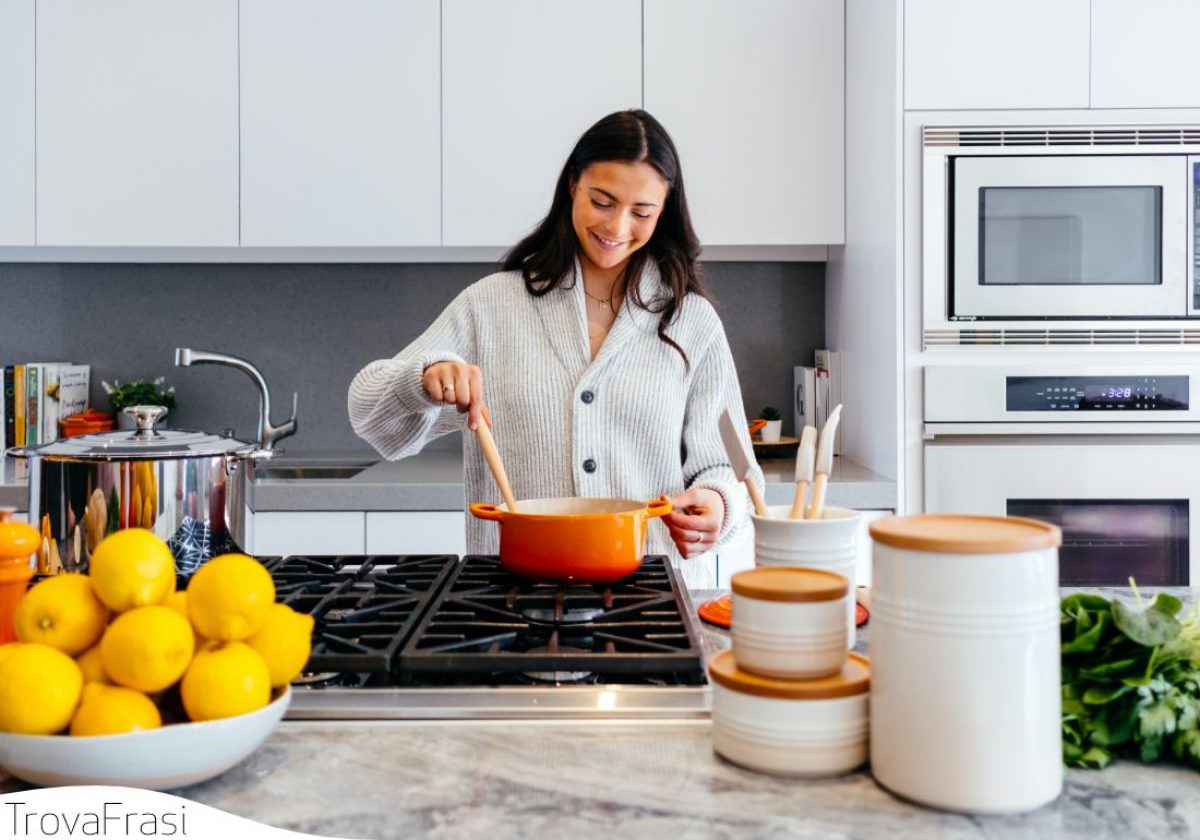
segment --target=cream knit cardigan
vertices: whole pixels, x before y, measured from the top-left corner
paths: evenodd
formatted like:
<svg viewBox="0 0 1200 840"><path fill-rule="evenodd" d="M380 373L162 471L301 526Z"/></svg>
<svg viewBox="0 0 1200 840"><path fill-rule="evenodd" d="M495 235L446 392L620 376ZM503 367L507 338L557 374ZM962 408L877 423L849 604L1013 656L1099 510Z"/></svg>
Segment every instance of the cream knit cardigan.
<svg viewBox="0 0 1200 840"><path fill-rule="evenodd" d="M517 499L577 496L649 500L694 488L711 488L722 495L726 509L718 549L749 524L748 493L734 477L718 431L718 417L728 407L741 429L746 423L737 376L722 324L709 302L696 294L687 296L667 334L685 350L692 367L656 335L658 315L625 302L594 360L590 356L583 286L577 264L574 277L540 298L528 294L519 271L495 273L466 288L419 338L393 358L373 361L357 374L349 388L348 411L353 430L391 461L413 455L436 437L465 428L465 413L431 400L422 387L423 370L440 361L465 361L480 366L496 442ZM683 561L661 521L650 521L646 553L670 555L690 588L708 588L716 584L713 554ZM500 503L499 493L472 433L463 434L466 502ZM496 553L499 525L467 516L467 550L471 553ZM640 278L643 301L665 295L656 266L650 265ZM761 488L762 472L755 465L754 477Z"/></svg>

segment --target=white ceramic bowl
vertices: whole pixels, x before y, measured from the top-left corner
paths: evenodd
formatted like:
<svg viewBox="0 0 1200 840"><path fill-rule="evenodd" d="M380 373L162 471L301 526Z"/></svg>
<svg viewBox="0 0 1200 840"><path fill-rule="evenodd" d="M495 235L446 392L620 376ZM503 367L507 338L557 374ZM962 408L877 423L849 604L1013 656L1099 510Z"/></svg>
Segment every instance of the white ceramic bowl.
<svg viewBox="0 0 1200 840"><path fill-rule="evenodd" d="M162 790L181 787L210 779L242 761L266 739L286 711L291 698L291 687L264 708L243 715L206 722L170 724L157 729L124 734L81 737L0 733L0 766L18 778L42 786L73 785L110 785Z"/></svg>

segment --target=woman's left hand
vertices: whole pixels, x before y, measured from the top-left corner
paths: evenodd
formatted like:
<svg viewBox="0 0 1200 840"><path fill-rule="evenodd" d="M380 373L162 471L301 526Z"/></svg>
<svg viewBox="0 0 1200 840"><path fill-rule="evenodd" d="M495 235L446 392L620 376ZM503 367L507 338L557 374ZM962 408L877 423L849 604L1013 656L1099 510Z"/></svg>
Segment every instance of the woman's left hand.
<svg viewBox="0 0 1200 840"><path fill-rule="evenodd" d="M681 555L686 559L709 552L715 544L724 518L724 504L722 496L714 490L697 487L670 498L674 510L662 518Z"/></svg>

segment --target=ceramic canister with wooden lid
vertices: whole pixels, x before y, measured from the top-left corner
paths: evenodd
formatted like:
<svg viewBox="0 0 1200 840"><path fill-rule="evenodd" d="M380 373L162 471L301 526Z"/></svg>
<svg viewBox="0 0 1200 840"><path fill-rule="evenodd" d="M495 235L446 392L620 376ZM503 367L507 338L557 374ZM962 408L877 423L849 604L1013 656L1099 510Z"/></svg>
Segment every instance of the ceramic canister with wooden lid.
<svg viewBox="0 0 1200 840"><path fill-rule="evenodd" d="M1054 526L1030 519L959 515L917 515L879 520L868 528L873 541L871 644L872 672L870 730L872 772L879 783L904 798L943 809L975 813L1013 813L1032 810L1057 798L1062 788L1058 570L1057 553L1062 533Z"/></svg>
<svg viewBox="0 0 1200 840"><path fill-rule="evenodd" d="M833 676L810 680L783 680L751 674L739 668L731 650L725 649L709 659L708 672L713 685L712 725L714 750L729 761L750 769L782 775L814 777L843 774L863 764L867 757L868 695L871 669L865 657L852 652L841 670Z"/></svg>
<svg viewBox="0 0 1200 840"><path fill-rule="evenodd" d="M733 574L731 579L732 601L731 635L733 652L739 668L748 672L785 679L807 679L834 675L842 669L850 646L845 617L849 588L846 577L833 572L817 569L763 566Z"/></svg>

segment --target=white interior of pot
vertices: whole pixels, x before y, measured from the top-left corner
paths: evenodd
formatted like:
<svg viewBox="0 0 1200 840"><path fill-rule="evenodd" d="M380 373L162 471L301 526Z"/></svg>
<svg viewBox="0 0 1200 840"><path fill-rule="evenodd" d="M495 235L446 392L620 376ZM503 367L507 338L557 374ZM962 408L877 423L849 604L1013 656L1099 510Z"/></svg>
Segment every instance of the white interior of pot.
<svg viewBox="0 0 1200 840"><path fill-rule="evenodd" d="M645 503L626 499L567 497L516 501L519 514L538 515L593 515L627 513L645 509Z"/></svg>

